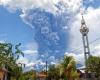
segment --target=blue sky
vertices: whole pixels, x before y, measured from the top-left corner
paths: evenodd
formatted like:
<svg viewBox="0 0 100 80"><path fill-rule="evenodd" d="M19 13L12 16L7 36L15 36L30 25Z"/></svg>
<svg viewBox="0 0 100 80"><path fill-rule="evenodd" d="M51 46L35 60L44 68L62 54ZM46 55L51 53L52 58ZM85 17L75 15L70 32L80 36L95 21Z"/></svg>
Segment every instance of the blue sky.
<svg viewBox="0 0 100 80"><path fill-rule="evenodd" d="M58 59L63 57L65 54L74 56L77 59L83 59L83 54L78 54L81 52L74 51L76 52L71 52L71 50L79 48L80 45L82 45L81 37L79 32L80 24L81 19L79 10L82 8L82 0L77 0L76 2L73 0L72 0L69 2L64 0L60 2L57 0L48 2L45 2L45 0L42 2L39 0L38 1L37 3L37 0L29 0L31 1L25 0L27 1L20 0L16 1L10 0L4 0L6 1L1 0L0 7L0 42L4 41L12 43L14 45L20 43L22 43L21 50L25 53L25 57L23 59L21 56L18 62L21 62L27 64L27 67L34 68L32 67L37 67L38 69L38 65L45 65L45 60L49 60L47 61L51 63L49 64L53 64L58 61ZM93 22L97 20L98 20L99 17L95 17L95 14L99 15L99 8L100 4L99 3L100 1L98 0L85 0L83 6L85 7L87 14L85 14L85 16L86 20L90 20L90 22ZM99 31L97 31L99 22L92 25L97 25L96 26L96 28L91 27L91 31L89 35L91 40L95 39L97 37L90 37L93 35L93 31L94 29L96 33L94 33L98 36ZM87 23L90 27L91 25L88 21ZM94 15L94 21L91 20L93 19L91 19ZM79 63L85 61L83 60L81 61L79 61ZM42 4L40 5L39 2L40 2ZM59 7L59 8L57 7L58 5ZM91 13L94 12L94 14Z"/></svg>
<svg viewBox="0 0 100 80"><path fill-rule="evenodd" d="M28 26L30 25L27 25L23 22L19 16L20 12L17 11L16 13L11 13L4 8L2 7L0 7L0 29L1 27L0 32L1 35L0 39L2 40L6 40L4 41L10 42L15 44L20 43L25 44L29 42L33 41L33 35L34 31Z"/></svg>
<svg viewBox="0 0 100 80"><path fill-rule="evenodd" d="M84 0L84 6L88 7L92 6L92 7L96 8L100 6L100 1L98 0L89 0L91 1L87 0Z"/></svg>

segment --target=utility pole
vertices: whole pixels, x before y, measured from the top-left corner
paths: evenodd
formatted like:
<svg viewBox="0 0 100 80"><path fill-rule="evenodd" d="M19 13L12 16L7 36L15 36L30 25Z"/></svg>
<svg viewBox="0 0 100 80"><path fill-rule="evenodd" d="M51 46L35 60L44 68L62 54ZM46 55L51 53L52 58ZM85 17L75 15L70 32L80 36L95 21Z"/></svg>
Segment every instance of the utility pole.
<svg viewBox="0 0 100 80"><path fill-rule="evenodd" d="M47 74L48 76L47 70L47 66L48 64L46 60L46 80L47 80Z"/></svg>
<svg viewBox="0 0 100 80"><path fill-rule="evenodd" d="M85 78L87 78L88 72L87 67L87 63L86 62L88 58L89 56L90 58L90 50L89 46L88 35L89 29L86 25L83 15L82 13L82 15L81 26L80 31L82 35L83 44L84 50L85 64Z"/></svg>

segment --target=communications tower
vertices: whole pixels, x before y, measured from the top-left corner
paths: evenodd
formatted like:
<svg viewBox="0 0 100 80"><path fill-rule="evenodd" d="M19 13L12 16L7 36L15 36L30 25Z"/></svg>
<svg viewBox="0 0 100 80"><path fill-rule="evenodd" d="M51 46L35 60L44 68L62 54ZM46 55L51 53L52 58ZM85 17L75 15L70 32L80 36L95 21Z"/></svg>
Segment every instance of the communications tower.
<svg viewBox="0 0 100 80"><path fill-rule="evenodd" d="M82 13L82 15L81 26L80 31L82 35L83 44L84 50L85 62L85 66L87 70L87 65L86 62L88 58L90 55L90 50L89 46L88 35L89 29L86 25L83 15ZM85 71L87 72L89 71Z"/></svg>

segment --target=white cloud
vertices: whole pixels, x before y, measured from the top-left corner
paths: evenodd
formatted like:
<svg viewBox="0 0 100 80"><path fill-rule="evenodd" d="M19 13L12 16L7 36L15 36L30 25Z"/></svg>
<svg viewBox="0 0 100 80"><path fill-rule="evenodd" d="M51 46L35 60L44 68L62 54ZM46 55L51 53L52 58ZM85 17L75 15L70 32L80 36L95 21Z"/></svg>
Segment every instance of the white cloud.
<svg viewBox="0 0 100 80"><path fill-rule="evenodd" d="M26 64L25 65L25 70L29 70L34 68L34 67L38 62L38 57L39 55L37 49L38 49L38 45L34 42L31 42L27 44L22 46L23 50L24 48L23 52L25 55L23 58L21 55L17 62L18 63Z"/></svg>
<svg viewBox="0 0 100 80"><path fill-rule="evenodd" d="M55 62L51 62L51 65L55 65L56 63Z"/></svg>
<svg viewBox="0 0 100 80"><path fill-rule="evenodd" d="M39 52L36 50L24 50L23 53L26 54L37 54Z"/></svg>
<svg viewBox="0 0 100 80"><path fill-rule="evenodd" d="M84 18L86 22L87 27L89 27L89 32L88 34L90 44L92 41L95 41L91 44L90 45L90 54L91 54L95 56L100 56L100 44L99 46L100 42L100 26L99 28L100 24L100 7L95 9L96 8L90 7L88 7L84 15ZM80 30L81 24L81 14L79 13L74 17L74 21L72 23L70 33L70 43L69 48L73 50L71 51L75 50L77 50L72 53L67 54L69 53L66 53L66 54L74 56L74 57L76 60L78 62L83 64L84 63L84 59L83 48L82 36L79 30ZM97 39L99 40L96 40ZM81 53L83 54L80 54Z"/></svg>
<svg viewBox="0 0 100 80"><path fill-rule="evenodd" d="M3 5L9 7L9 9L13 10L20 9L24 12L26 10L31 9L35 7L36 8L40 7L44 9L48 9L50 12L51 10L54 11L56 10L56 7L53 5L59 1L60 0L54 0L56 1L53 0L49 1L51 0L46 1L48 0L41 0L43 1L39 0L1 0L1 5ZM48 6L48 4L49 4L49 5Z"/></svg>
<svg viewBox="0 0 100 80"><path fill-rule="evenodd" d="M0 40L0 43L5 43L5 40Z"/></svg>
<svg viewBox="0 0 100 80"><path fill-rule="evenodd" d="M37 51L38 47L38 44L34 41L35 42L30 42L23 47L27 49L29 50L32 50Z"/></svg>
<svg viewBox="0 0 100 80"><path fill-rule="evenodd" d="M26 67L32 67L33 68L37 65L45 66L46 64L46 62L44 62L41 60L35 60L37 61L29 62L30 63L26 64Z"/></svg>
<svg viewBox="0 0 100 80"><path fill-rule="evenodd" d="M77 54L75 53L70 53L66 52L65 55L69 56L73 56L73 57L75 60L77 64L82 64L83 66L84 62L84 53Z"/></svg>
<svg viewBox="0 0 100 80"><path fill-rule="evenodd" d="M99 44L93 49L100 50L100 44Z"/></svg>
<svg viewBox="0 0 100 80"><path fill-rule="evenodd" d="M16 63L19 64L20 63L24 64L28 64L28 62L29 62L27 58L23 57L20 57L17 61Z"/></svg>
<svg viewBox="0 0 100 80"><path fill-rule="evenodd" d="M50 12L55 13L58 9L55 5L59 4L58 3L58 2L62 2L63 5L65 5L61 8L64 9L64 7L70 10L75 11L79 9L82 4L82 0L0 0L0 4L6 7L10 10L15 11L17 9L19 9L23 11L24 12L30 9L35 8L42 8Z"/></svg>
<svg viewBox="0 0 100 80"><path fill-rule="evenodd" d="M30 63L26 64L26 67L33 67L37 64L33 63Z"/></svg>
<svg viewBox="0 0 100 80"><path fill-rule="evenodd" d="M43 66L46 65L46 62L44 62L41 60L36 61L38 62L38 64Z"/></svg>
<svg viewBox="0 0 100 80"><path fill-rule="evenodd" d="M66 52L65 55L69 56L73 56L76 62L76 63L84 65L85 58L84 57L84 53L70 53ZM93 50L89 53L93 56L100 56L100 43L92 46L93 48Z"/></svg>
<svg viewBox="0 0 100 80"><path fill-rule="evenodd" d="M38 52L38 46L36 42L34 41L35 42L31 42L27 44L24 46L22 47L24 48L23 53L28 56L24 56L26 57L30 57L31 60L29 61L34 60L32 61L36 61L39 55ZM31 58L32 58L33 59L31 59Z"/></svg>
<svg viewBox="0 0 100 80"><path fill-rule="evenodd" d="M100 43L98 44L96 44L92 52L92 55L96 56L100 56Z"/></svg>
<svg viewBox="0 0 100 80"><path fill-rule="evenodd" d="M94 7L90 7L86 10L88 11L84 14L84 16L87 26L88 28L89 26L89 35L88 33L89 38L89 42L90 42L100 37L100 26L99 28L100 22L100 7L96 9L92 8ZM70 34L70 39L71 37L70 41L71 39L70 48L80 48L80 45L82 45L82 40L81 36L82 36L79 30L81 26L81 14L79 13L80 14L76 14L78 15L74 17L76 18L73 19L75 19L71 26L72 26L71 29ZM91 49L91 46L90 47Z"/></svg>
<svg viewBox="0 0 100 80"><path fill-rule="evenodd" d="M46 63L41 60L33 59L35 60L29 60L32 58L28 59L27 57L20 57L17 61L16 63L20 66L20 64L25 64L25 69L30 70L30 69L34 69L36 65L39 65L44 66L45 64ZM33 58L36 56L32 57Z"/></svg>
<svg viewBox="0 0 100 80"><path fill-rule="evenodd" d="M34 41L35 42L30 42L27 44L21 47L24 48L23 53L25 54L38 55L38 46L36 42Z"/></svg>

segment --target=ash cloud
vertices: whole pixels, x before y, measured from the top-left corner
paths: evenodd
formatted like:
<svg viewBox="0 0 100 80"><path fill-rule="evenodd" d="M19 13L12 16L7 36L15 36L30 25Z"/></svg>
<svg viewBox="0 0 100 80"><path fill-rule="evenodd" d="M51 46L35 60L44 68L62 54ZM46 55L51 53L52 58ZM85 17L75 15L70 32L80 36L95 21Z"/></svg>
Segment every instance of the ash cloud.
<svg viewBox="0 0 100 80"><path fill-rule="evenodd" d="M15 12L17 10L21 11L21 13L20 15L23 20L25 23L30 25L34 31L34 38L38 45L38 50L37 50L39 53L39 59L44 60L45 58L48 59L49 62L54 62L57 58L61 58L63 56L67 49L70 44L69 40L70 34L69 32L71 27L70 25L72 21L73 22L72 20L77 12L78 12L82 4L82 1L84 0L0 0L0 5L4 6L5 8L11 12ZM51 57L54 57L54 59L49 58Z"/></svg>
<svg viewBox="0 0 100 80"><path fill-rule="evenodd" d="M67 45L69 41L68 37L69 37L68 31L69 27L68 26L70 21L70 17L71 15L67 13L59 14L55 15L53 14L40 9L34 9L30 10L27 14L23 16L24 21L29 22L27 23L31 24L31 27L32 25L35 32L33 33L35 34L34 38L38 45L38 53L39 51L40 55L47 54L49 55L47 57L51 56L55 56L57 58L61 57L66 52L67 46Z"/></svg>

